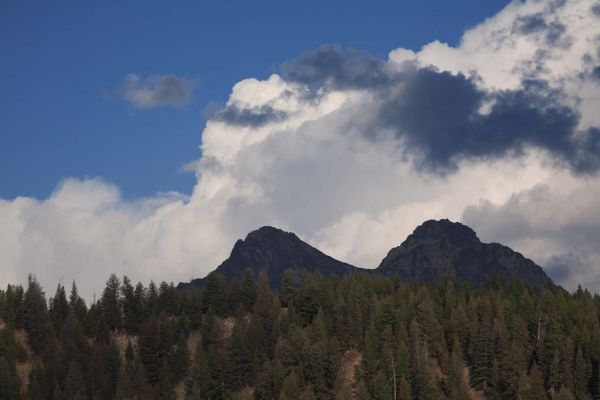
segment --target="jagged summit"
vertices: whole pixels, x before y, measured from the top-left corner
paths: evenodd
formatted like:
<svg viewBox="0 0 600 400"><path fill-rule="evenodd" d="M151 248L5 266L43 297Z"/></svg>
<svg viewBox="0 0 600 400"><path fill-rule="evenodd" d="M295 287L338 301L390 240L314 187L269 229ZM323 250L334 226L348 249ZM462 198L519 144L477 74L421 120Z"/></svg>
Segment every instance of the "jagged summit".
<svg viewBox="0 0 600 400"><path fill-rule="evenodd" d="M453 222L447 219L443 219L439 220L430 220L426 221L415 229L413 233L406 240L413 239L437 237L447 242L450 246L455 245L459 245L470 242L478 242L479 240L474 230L467 226L457 222Z"/></svg>
<svg viewBox="0 0 600 400"><path fill-rule="evenodd" d="M307 271L313 272L318 270L324 275L331 275L342 276L360 269L349 264L337 260L323 253L300 239L293 233L269 226L264 226L249 233L244 240L238 240L235 244L230 255L215 271L221 274L228 280L239 279L247 268L251 269L255 274L262 270L267 271L272 287L279 287L285 270L291 268L298 272ZM198 286L203 286L203 279L195 279L191 283Z"/></svg>
<svg viewBox="0 0 600 400"><path fill-rule="evenodd" d="M549 279L541 268L529 259L507 247L497 243L482 243L472 229L462 224L444 219L426 221L421 225L399 246L391 249L375 271L390 276L398 276L403 279L418 282L428 282L444 279L451 279L460 283L469 282L480 286L493 277L526 282L535 287L543 287Z"/></svg>

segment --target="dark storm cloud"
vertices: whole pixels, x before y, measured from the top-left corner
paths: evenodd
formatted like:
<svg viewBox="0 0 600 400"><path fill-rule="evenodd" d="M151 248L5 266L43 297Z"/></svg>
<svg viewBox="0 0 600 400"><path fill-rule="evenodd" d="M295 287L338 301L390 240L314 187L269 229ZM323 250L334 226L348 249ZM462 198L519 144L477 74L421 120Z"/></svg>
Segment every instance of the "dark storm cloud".
<svg viewBox="0 0 600 400"><path fill-rule="evenodd" d="M315 85L327 84L338 89L371 88L384 86L395 78L387 71L384 61L359 52L354 50L343 50L339 45L328 45L319 48L283 65L283 75L286 80L305 84L310 86Z"/></svg>
<svg viewBox="0 0 600 400"><path fill-rule="evenodd" d="M594 14L599 17L600 17L600 3L596 3L591 9Z"/></svg>
<svg viewBox="0 0 600 400"><path fill-rule="evenodd" d="M408 150L416 153L419 166L426 170L443 173L455 169L459 160L466 158L495 158L522 153L526 148L531 146L547 150L561 162L568 164L574 171L582 173L595 171L600 167L598 155L600 136L597 131L590 131L587 140L575 144L573 138L580 116L570 108L560 104L560 92L553 90L543 81L526 81L519 90L501 91L493 93L486 93L478 88L472 78L422 68L402 83L397 89L390 91L384 99L377 120L381 127L390 129L407 144ZM479 112L487 103L489 109L484 112Z"/></svg>
<svg viewBox="0 0 600 400"><path fill-rule="evenodd" d="M277 122L282 120L287 117L287 113L275 109L270 106L265 106L254 108L242 108L237 105L231 104L216 112L213 118L219 121L221 121L230 125L241 126L259 127L272 122Z"/></svg>
<svg viewBox="0 0 600 400"><path fill-rule="evenodd" d="M318 87L323 86L337 89L356 88L373 91L380 102L373 127L364 134L371 137L382 128L390 130L406 144L407 151L414 156L418 167L424 170L442 174L453 171L461 159L494 159L522 154L529 146L546 150L557 160L577 173L591 173L600 170L600 131L594 127L586 132L577 132L580 114L560 102L564 97L560 91L552 88L545 81L535 78L543 67L544 54L540 54L536 66L522 66L525 77L519 89L491 92L484 91L477 86L476 78L423 68L392 73L384 61L353 51L344 51L338 46L326 46L310 52L283 67L285 79ZM515 25L523 32L528 33L545 31L547 35L561 35L565 27L556 23L547 23L541 14L533 14L522 18ZM237 110L226 110L221 118L245 124L259 125L278 118L270 109L241 113Z"/></svg>

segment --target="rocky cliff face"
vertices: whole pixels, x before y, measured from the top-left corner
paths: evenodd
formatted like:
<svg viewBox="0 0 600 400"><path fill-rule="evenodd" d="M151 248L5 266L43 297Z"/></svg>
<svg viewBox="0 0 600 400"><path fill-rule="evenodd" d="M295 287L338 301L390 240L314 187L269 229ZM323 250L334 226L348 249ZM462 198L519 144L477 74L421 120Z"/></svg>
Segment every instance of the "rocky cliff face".
<svg viewBox="0 0 600 400"><path fill-rule="evenodd" d="M390 250L377 269L379 273L390 276L398 276L403 279L420 283L446 279L450 279L460 283L468 282L480 286L493 277L526 282L535 287L543 287L549 279L541 268L529 259L507 247L497 243L482 243L472 229L464 225L446 220L435 221L431 220L420 225L401 245Z"/></svg>
<svg viewBox="0 0 600 400"><path fill-rule="evenodd" d="M300 239L293 233L288 232L269 226L264 226L248 234L244 240L238 240L235 244L230 255L215 271L221 274L229 281L235 278L240 279L247 268L251 269L256 275L262 270L267 271L272 287L279 288L285 270L289 268L300 273L304 271L314 272L318 270L324 275L343 276L360 269L349 264L337 260L323 253ZM198 286L203 286L203 279L195 279L191 283Z"/></svg>

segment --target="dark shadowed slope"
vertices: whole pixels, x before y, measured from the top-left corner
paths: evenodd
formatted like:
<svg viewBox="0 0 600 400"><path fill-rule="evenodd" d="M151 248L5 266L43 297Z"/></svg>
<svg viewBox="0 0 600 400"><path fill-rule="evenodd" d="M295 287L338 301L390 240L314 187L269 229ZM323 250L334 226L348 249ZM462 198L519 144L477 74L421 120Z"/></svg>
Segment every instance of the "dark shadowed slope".
<svg viewBox="0 0 600 400"><path fill-rule="evenodd" d="M507 247L497 243L482 243L472 229L464 225L446 220L430 220L419 226L401 245L390 250L379 266L375 271L388 276L397 276L403 279L418 282L428 282L444 279L450 279L460 283L469 282L480 286L491 278L496 277L510 281L515 280L528 283L535 287L543 287L549 279L542 269L529 259Z"/></svg>
<svg viewBox="0 0 600 400"><path fill-rule="evenodd" d="M267 272L272 286L276 288L280 286L284 271L290 268L300 273L305 270L312 272L318 270L324 275L343 276L352 272L362 270L349 264L337 260L323 253L300 239L293 233L288 232L269 226L264 226L248 234L244 240L239 240L235 243L230 256L214 271L221 274L229 281L236 278L241 279L246 268L250 269L257 275L259 271L263 270ZM204 279L193 279L190 284L201 287L204 283ZM189 284L180 284L179 287L185 287Z"/></svg>

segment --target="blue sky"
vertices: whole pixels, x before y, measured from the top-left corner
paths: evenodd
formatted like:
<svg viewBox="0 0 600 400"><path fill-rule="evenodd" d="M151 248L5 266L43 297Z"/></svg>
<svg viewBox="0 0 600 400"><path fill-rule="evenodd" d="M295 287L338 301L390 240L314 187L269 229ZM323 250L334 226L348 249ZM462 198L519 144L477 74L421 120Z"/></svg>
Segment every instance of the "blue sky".
<svg viewBox="0 0 600 400"><path fill-rule="evenodd" d="M389 51L400 46L417 50L423 45L437 39L456 45L463 31L499 11L508 2L496 0L463 0L459 1L353 1L337 2L225 1L179 2L177 8L165 3L138 1L98 3L60 1L54 2L4 1L0 4L0 75L0 198L11 199L17 196L47 197L61 180L67 177L99 177L117 185L126 199L147 196L163 191L190 193L195 182L193 174L182 172L183 165L198 158L200 137L205 122L202 112L208 105L225 102L234 83L246 77L265 78L278 70L281 64L323 44L336 43L385 58ZM119 98L118 90L129 73L144 77L169 73L196 81L191 101L184 106L136 109Z"/></svg>

